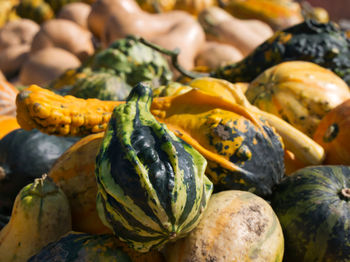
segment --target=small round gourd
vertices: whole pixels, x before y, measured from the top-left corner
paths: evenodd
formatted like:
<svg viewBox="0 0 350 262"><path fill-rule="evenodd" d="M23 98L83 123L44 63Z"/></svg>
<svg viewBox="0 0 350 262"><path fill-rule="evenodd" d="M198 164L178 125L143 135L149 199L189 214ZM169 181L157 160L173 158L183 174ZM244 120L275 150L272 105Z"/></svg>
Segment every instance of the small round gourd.
<svg viewBox="0 0 350 262"><path fill-rule="evenodd" d="M326 155L325 159L324 164L335 164L350 165L350 148L349 144L350 130L350 98L344 102L333 109L321 120L314 134L313 139L318 143L325 149Z"/></svg>
<svg viewBox="0 0 350 262"><path fill-rule="evenodd" d="M226 262L230 261L249 262L281 262L283 257L284 247L284 240L281 226L276 215L269 204L266 201L250 192L233 190L229 190L218 193L212 195L207 208L198 226L186 237L177 241L173 245L169 245L166 250L168 262L199 261L205 261Z"/></svg>
<svg viewBox="0 0 350 262"><path fill-rule="evenodd" d="M285 240L285 254L284 261L288 262L326 261L350 261L350 167L347 166L327 165L321 166L312 166L300 169L284 179L275 189L271 200L271 204L278 217L284 232Z"/></svg>

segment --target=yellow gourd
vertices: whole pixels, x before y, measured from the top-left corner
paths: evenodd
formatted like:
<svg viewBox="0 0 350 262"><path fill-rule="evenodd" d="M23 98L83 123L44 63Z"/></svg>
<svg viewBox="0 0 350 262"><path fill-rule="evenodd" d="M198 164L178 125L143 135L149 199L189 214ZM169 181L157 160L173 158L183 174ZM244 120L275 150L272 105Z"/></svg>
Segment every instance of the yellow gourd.
<svg viewBox="0 0 350 262"><path fill-rule="evenodd" d="M20 262L27 261L30 257L38 252L49 243L57 240L66 233L71 230L71 220L69 204L67 199L62 190L58 188L56 184L45 175L41 178L35 179L34 183L25 186L19 193L16 198L9 223L0 231L0 247L1 261L6 262Z"/></svg>

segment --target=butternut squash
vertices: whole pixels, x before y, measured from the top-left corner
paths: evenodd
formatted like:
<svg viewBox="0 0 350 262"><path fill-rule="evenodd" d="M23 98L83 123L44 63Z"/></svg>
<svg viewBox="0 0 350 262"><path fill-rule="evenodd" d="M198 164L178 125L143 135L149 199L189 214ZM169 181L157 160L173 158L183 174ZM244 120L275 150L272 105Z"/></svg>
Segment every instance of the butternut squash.
<svg viewBox="0 0 350 262"><path fill-rule="evenodd" d="M10 46L0 51L0 70L5 74L7 78L10 78L14 76L20 71L23 64L28 59L30 51L30 45L13 45L15 46Z"/></svg>
<svg viewBox="0 0 350 262"><path fill-rule="evenodd" d="M34 53L40 51L45 48L50 47L55 47L64 49L70 52L76 56L82 61L86 59L94 53L94 49L92 41L92 34L77 24L71 21L64 19L54 19L47 21L41 25L40 31L36 34L33 40L31 48L31 52Z"/></svg>
<svg viewBox="0 0 350 262"><path fill-rule="evenodd" d="M0 29L0 50L13 46L18 45L31 45L34 36L39 30L40 26L31 20L27 19L17 19L19 20L14 20L7 23Z"/></svg>
<svg viewBox="0 0 350 262"><path fill-rule="evenodd" d="M302 15L301 8L300 4L296 1L292 0L219 0L224 3L224 9L233 15L238 18L245 19L257 19L265 22L271 26L275 30L281 30L294 25L300 23L304 20Z"/></svg>
<svg viewBox="0 0 350 262"><path fill-rule="evenodd" d="M68 69L77 67L81 64L78 58L71 53L65 50L60 48L50 47L51 48L46 48L31 55L28 60L23 63L19 76L19 80L21 84L25 85L34 84L38 84L44 86L51 82L51 81L55 79Z"/></svg>
<svg viewBox="0 0 350 262"><path fill-rule="evenodd" d="M203 10L198 16L198 20L206 33L206 38L209 40L231 45L235 47L245 56L253 50L267 39L273 35L273 31L268 24L258 20L241 20L234 17L223 9L215 6L213 6Z"/></svg>
<svg viewBox="0 0 350 262"><path fill-rule="evenodd" d="M66 5L62 7L57 16L57 18L62 19L66 19L74 22L81 26L82 28L87 29L88 29L88 17L91 11L91 6L85 3L81 2L74 2Z"/></svg>
<svg viewBox="0 0 350 262"><path fill-rule="evenodd" d="M207 41L202 47L199 52L195 59L195 63L196 67L200 66L204 66L210 70L212 70L225 65L229 63L234 63L239 61L243 58L243 54L235 47L231 45L219 43L214 41Z"/></svg>
<svg viewBox="0 0 350 262"><path fill-rule="evenodd" d="M95 20L100 20L100 26L102 29L101 38L104 48L114 41L125 37L128 35L136 35L165 48L172 49L179 48L181 51L179 57L179 64L185 68L190 69L194 67L194 60L205 40L205 35L200 25L192 16L185 12L181 11L174 11L158 14L151 14L142 10L134 0L126 0L122 1L116 0L96 0L96 11L92 5L92 12L89 17L89 27L96 16L106 16L103 18L95 18ZM103 11L108 10L108 11L99 15L97 10Z"/></svg>
<svg viewBox="0 0 350 262"><path fill-rule="evenodd" d="M0 232L0 247L1 261L12 262L20 262L27 261L33 255L49 243L57 240L66 233L71 230L71 222L70 211L68 201L62 190L58 188L56 184L45 175L41 178L36 179L33 183L26 186L17 195L11 217L9 222Z"/></svg>

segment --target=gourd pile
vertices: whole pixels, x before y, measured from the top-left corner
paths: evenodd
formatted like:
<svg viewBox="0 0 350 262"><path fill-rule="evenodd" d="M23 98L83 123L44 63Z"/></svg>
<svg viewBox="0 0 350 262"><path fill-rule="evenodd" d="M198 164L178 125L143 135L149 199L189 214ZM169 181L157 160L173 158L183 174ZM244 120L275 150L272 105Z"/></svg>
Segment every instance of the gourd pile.
<svg viewBox="0 0 350 262"><path fill-rule="evenodd" d="M350 34L336 22L329 19L327 11L303 1L281 0L101 0L5 0L0 3L0 188L0 258L2 262L43 261L202 262L343 261L350 261L350 147L348 141L350 133Z"/></svg>

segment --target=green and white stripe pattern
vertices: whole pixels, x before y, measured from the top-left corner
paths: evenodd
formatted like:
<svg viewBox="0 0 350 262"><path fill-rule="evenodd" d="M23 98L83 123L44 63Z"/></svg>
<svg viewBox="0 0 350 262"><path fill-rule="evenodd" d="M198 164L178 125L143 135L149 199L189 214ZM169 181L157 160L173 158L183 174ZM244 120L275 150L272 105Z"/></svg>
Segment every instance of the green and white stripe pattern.
<svg viewBox="0 0 350 262"><path fill-rule="evenodd" d="M140 83L134 87L129 96L126 103L115 108L96 160L96 174L98 187L97 208L101 219L121 240L126 242L137 251L146 252L153 248L161 247L168 241L183 237L197 225L206 207L213 188L212 184L204 174L207 163L204 157L193 148L172 133L165 125L158 122L153 116L150 111L152 99L152 90L148 84Z"/></svg>

